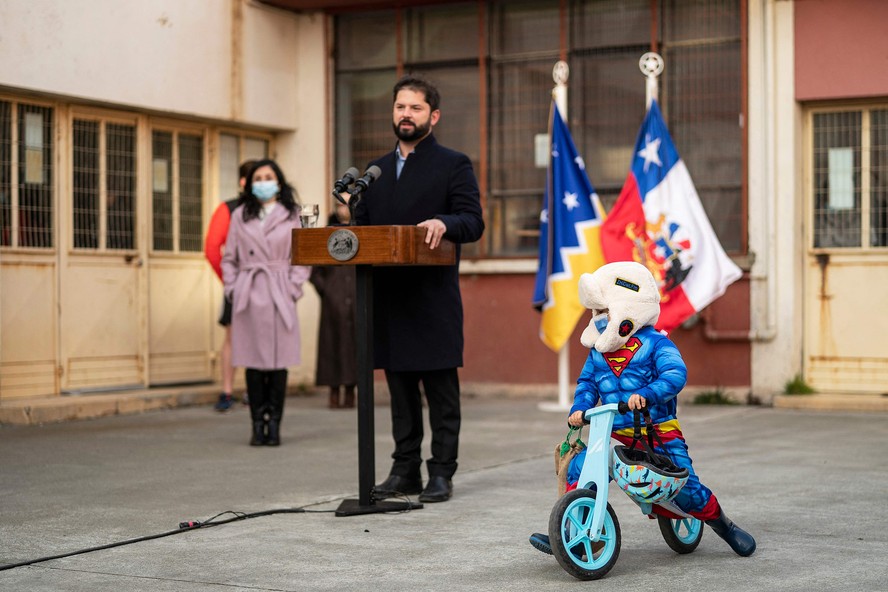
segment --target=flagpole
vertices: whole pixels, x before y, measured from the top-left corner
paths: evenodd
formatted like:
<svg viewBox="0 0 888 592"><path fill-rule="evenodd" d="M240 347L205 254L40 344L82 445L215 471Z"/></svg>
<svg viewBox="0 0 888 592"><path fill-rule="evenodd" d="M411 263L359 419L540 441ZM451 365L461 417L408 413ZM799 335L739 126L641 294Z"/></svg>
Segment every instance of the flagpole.
<svg viewBox="0 0 888 592"><path fill-rule="evenodd" d="M558 352L558 403L541 403L540 408L544 410L563 412L571 408L569 388L570 375L569 360L569 339ZM563 120L567 123L567 87L566 83L569 76L569 68L566 62L559 60L553 68L553 79L555 83L552 93L554 100Z"/></svg>

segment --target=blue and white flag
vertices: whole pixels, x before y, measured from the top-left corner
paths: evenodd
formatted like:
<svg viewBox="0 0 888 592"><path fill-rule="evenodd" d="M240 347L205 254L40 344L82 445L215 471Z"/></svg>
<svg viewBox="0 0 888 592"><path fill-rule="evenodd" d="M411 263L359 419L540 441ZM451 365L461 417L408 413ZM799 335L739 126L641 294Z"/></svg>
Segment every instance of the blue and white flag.
<svg viewBox="0 0 888 592"><path fill-rule="evenodd" d="M599 198L587 176L584 163L556 106L553 101L550 124L551 152L547 177L547 184L540 221L540 241L539 264L532 304L542 311L540 338L552 351L559 352L573 332L585 309L579 301L578 283L581 273L591 273L605 263L600 241L600 229L604 216Z"/></svg>

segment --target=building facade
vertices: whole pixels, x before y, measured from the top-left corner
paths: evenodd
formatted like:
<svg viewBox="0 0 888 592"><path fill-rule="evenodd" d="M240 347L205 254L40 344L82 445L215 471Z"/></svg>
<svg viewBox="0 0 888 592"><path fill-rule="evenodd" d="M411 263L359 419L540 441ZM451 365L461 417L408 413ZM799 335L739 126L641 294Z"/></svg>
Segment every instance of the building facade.
<svg viewBox="0 0 888 592"><path fill-rule="evenodd" d="M202 238L214 206L236 193L236 166L244 158L269 155L279 160L303 200L329 207L332 179L395 146L390 124L391 86L399 74L414 71L430 77L442 91L442 119L435 132L441 142L469 154L478 176L488 231L482 241L465 249L461 273L466 322L465 383L479 385L521 385L547 393L557 378L557 357L538 340L539 317L530 304L536 266L538 221L546 170L535 162L535 141L546 131L555 61L568 62L568 122L593 184L608 208L620 192L644 109L645 86L637 61L648 50L664 55L659 102L721 243L745 273L724 296L673 334L688 363L691 385L736 389L766 400L796 376L823 392L888 392L888 347L881 338L888 326L888 215L888 83L877 74L888 45L876 31L879 0L500 0L387 2L350 0L154 0L136 3L9 0L3 7L0 90L0 399L214 380L220 333L215 325L222 290L202 255ZM318 302L309 288L300 306L304 364L292 372L294 382L313 381ZM576 376L585 357L576 332L570 344L570 374Z"/></svg>

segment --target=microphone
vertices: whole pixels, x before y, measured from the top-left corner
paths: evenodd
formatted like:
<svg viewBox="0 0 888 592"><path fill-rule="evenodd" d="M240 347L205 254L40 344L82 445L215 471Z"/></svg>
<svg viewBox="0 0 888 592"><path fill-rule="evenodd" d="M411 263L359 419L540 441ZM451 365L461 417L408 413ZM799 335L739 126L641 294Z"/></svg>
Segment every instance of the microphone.
<svg viewBox="0 0 888 592"><path fill-rule="evenodd" d="M355 192L357 193L365 191L373 181L375 181L381 174L381 169L377 166L374 165L369 167L361 178L355 181Z"/></svg>
<svg viewBox="0 0 888 592"><path fill-rule="evenodd" d="M354 167L350 167L339 180L335 181L334 186L334 191L337 193L343 193L347 191L348 186L355 182L359 174L359 170Z"/></svg>

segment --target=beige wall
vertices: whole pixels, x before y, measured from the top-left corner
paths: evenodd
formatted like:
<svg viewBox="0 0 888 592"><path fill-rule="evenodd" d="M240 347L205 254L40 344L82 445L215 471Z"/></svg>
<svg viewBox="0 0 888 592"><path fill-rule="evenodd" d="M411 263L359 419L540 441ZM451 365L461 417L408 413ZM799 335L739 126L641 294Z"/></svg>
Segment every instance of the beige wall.
<svg viewBox="0 0 888 592"><path fill-rule="evenodd" d="M298 53L300 21L311 18L240 0L4 0L0 28L0 62L4 63L0 85L114 105L204 118L233 121L280 129L296 128L297 56L310 61L312 57Z"/></svg>
<svg viewBox="0 0 888 592"><path fill-rule="evenodd" d="M793 69L793 3L776 0L754 0L749 3L748 171L749 247L753 263L750 273L750 307L752 354L751 363L752 393L765 397L782 392L784 384L802 370L802 282L803 216L801 176L800 112L793 96L793 77L786 75Z"/></svg>

